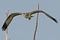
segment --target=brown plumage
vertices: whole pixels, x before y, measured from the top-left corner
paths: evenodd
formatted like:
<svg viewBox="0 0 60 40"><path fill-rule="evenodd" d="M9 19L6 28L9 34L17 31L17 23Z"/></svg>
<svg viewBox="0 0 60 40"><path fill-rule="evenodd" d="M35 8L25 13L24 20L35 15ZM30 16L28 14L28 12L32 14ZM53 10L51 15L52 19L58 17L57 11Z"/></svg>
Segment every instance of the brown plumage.
<svg viewBox="0 0 60 40"><path fill-rule="evenodd" d="M39 13L43 13L44 14L55 22L57 23L57 20L45 12L41 10L35 10L35 11L24 13L13 13L8 16L2 27L2 29L4 32L14 17L20 15L24 15L24 17L30 20L31 18L32 16L33 18L32 14Z"/></svg>

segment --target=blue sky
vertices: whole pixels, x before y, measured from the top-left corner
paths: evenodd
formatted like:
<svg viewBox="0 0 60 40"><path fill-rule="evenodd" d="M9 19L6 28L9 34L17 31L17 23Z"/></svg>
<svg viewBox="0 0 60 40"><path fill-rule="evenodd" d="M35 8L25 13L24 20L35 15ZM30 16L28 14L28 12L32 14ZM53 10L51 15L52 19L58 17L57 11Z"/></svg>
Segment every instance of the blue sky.
<svg viewBox="0 0 60 40"><path fill-rule="evenodd" d="M2 31L1 27L2 27L7 17L6 18L5 11L8 10L9 10L9 14L11 14L13 12L26 12L36 10L37 8L38 3L39 3L40 9L43 10L58 20L58 24L57 24L53 21L47 17L43 14L41 13L39 16L39 22L38 29L37 33L36 40L60 40L60 16L59 18L60 14L60 0L0 0L0 40L5 40L5 34L7 34L3 31ZM36 14L32 16L34 16L30 21L26 19L22 16L18 16L14 17L14 18L10 24L8 28L9 34L9 39L12 40L33 40L33 34L35 26L36 21L35 23L36 19L36 15Z"/></svg>

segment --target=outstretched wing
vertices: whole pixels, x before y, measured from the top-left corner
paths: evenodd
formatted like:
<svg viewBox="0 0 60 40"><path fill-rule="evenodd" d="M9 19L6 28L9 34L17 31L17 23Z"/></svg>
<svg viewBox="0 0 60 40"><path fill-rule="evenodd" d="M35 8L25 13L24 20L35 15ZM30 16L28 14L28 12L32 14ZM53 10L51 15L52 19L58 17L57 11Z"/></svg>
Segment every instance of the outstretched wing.
<svg viewBox="0 0 60 40"><path fill-rule="evenodd" d="M13 13L9 15L4 23L2 27L2 30L5 31L12 20L15 16L23 14L21 13Z"/></svg>
<svg viewBox="0 0 60 40"><path fill-rule="evenodd" d="M38 12L43 13L48 17L57 23L57 20L45 12L41 10L37 10L30 12L31 14L32 15L33 14L38 13L40 13Z"/></svg>
<svg viewBox="0 0 60 40"><path fill-rule="evenodd" d="M39 11L41 10L36 10L29 13L32 14L30 15L37 13L41 12Z"/></svg>
<svg viewBox="0 0 60 40"><path fill-rule="evenodd" d="M56 19L45 12L43 11L41 11L41 13L45 13L44 14L55 22L58 23Z"/></svg>

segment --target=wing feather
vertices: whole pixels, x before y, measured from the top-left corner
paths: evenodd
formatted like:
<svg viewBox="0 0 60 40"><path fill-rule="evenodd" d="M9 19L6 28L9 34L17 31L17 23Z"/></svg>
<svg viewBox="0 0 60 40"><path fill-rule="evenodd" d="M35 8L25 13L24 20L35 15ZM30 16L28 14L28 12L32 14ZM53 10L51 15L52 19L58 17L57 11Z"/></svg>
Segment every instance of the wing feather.
<svg viewBox="0 0 60 40"><path fill-rule="evenodd" d="M54 21L54 22L58 23L56 19L45 12L44 11L40 11L43 13L48 17Z"/></svg>
<svg viewBox="0 0 60 40"><path fill-rule="evenodd" d="M13 13L9 15L4 23L2 27L2 30L5 31L6 30L8 26L11 22L14 17L18 15L21 15L21 13Z"/></svg>
<svg viewBox="0 0 60 40"><path fill-rule="evenodd" d="M36 13L40 13L38 12L43 13L44 13L44 14L55 22L58 23L57 20L45 12L41 10L34 10L36 11L32 11L31 14L31 15Z"/></svg>

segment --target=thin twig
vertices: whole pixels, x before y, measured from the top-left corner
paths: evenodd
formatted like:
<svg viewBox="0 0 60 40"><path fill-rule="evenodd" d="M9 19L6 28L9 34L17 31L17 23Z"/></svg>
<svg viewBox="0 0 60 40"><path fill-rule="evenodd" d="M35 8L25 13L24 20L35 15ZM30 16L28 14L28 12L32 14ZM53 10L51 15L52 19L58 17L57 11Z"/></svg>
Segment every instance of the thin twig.
<svg viewBox="0 0 60 40"><path fill-rule="evenodd" d="M6 40L9 40L8 35L8 27L6 30ZM8 17L8 15L9 11L6 12L6 17Z"/></svg>
<svg viewBox="0 0 60 40"><path fill-rule="evenodd" d="M39 13L37 13L36 21L36 25L34 33L34 37L33 40L36 40L36 35L38 24L38 19ZM39 3L38 5L38 11L39 9Z"/></svg>

